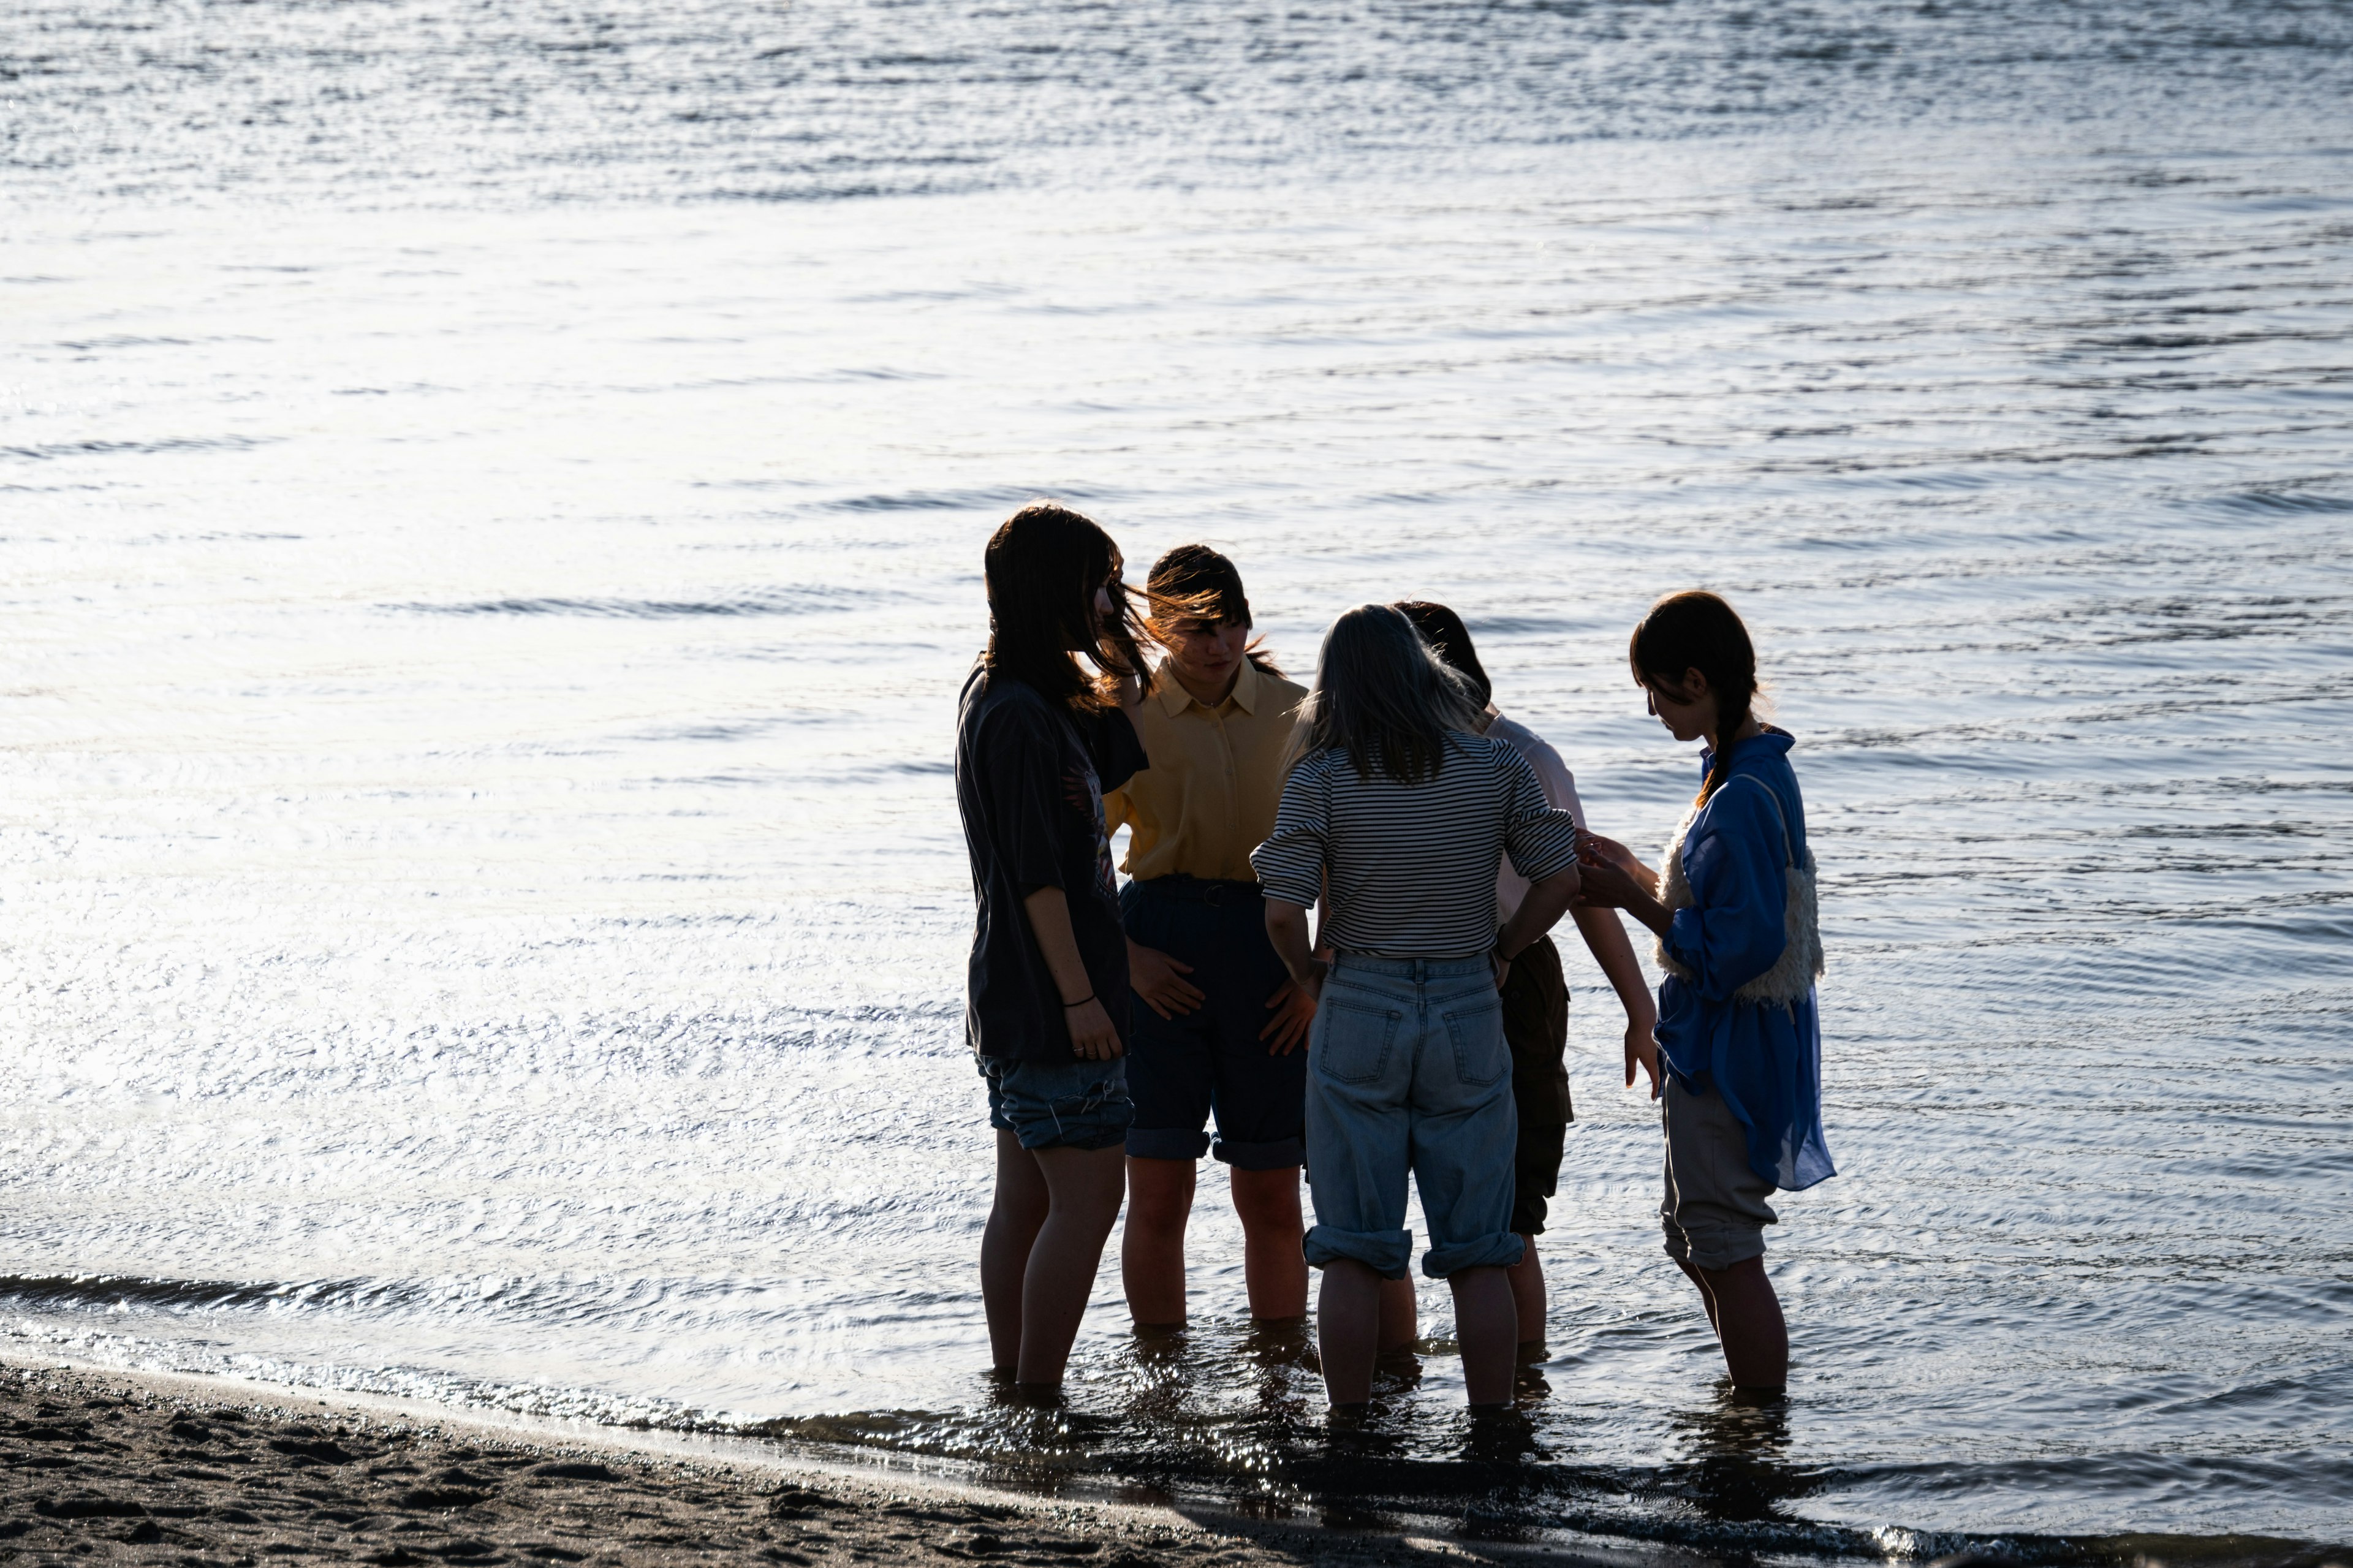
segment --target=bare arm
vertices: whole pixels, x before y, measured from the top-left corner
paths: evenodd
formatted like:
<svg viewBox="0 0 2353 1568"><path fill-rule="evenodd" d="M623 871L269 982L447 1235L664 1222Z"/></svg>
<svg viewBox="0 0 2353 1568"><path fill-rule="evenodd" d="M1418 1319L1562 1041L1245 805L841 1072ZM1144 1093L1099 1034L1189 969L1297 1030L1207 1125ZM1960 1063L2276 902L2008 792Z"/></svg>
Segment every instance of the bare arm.
<svg viewBox="0 0 2353 1568"><path fill-rule="evenodd" d="M1551 876L1534 883L1497 937L1495 955L1498 962L1497 983L1500 989L1512 960L1553 927L1578 892L1580 876L1574 863Z"/></svg>
<svg viewBox="0 0 2353 1568"><path fill-rule="evenodd" d="M1569 912L1588 949L1611 985L1630 1020L1655 1014L1655 1005L1630 942L1620 921L1606 910L1577 905Z"/></svg>
<svg viewBox="0 0 2353 1568"><path fill-rule="evenodd" d="M1267 1000L1265 1005L1272 1016L1258 1036L1270 1043L1269 1055L1287 1055L1306 1045L1319 998L1318 993L1305 988L1294 980L1287 979ZM1323 879L1324 892L1323 906L1328 908L1328 868ZM1319 960L1328 969L1328 956ZM1311 936L1311 952L1316 951Z"/></svg>
<svg viewBox="0 0 2353 1568"><path fill-rule="evenodd" d="M1325 967L1314 958L1310 939L1307 910L1271 896L1265 900L1265 918L1270 942L1297 985L1311 997L1319 996Z"/></svg>
<svg viewBox="0 0 2353 1568"><path fill-rule="evenodd" d="M1627 1020L1624 1040L1625 1083L1631 1087L1638 1066L1649 1075L1653 1100L1659 1094L1655 1034L1656 1006L1621 922L1609 910L1579 905L1570 911L1588 948L1609 981L1625 1011Z"/></svg>
<svg viewBox="0 0 2353 1568"><path fill-rule="evenodd" d="M1046 885L1024 897L1023 907L1039 946L1064 1004L1064 1014L1075 1054L1082 1058L1108 1060L1122 1056L1124 1047L1103 1004L1092 994L1092 985L1078 951L1063 889Z"/></svg>
<svg viewBox="0 0 2353 1568"><path fill-rule="evenodd" d="M1622 909L1659 936L1666 937L1672 925L1672 912L1648 889L1620 868L1607 864L1587 866L1580 901L1590 909Z"/></svg>

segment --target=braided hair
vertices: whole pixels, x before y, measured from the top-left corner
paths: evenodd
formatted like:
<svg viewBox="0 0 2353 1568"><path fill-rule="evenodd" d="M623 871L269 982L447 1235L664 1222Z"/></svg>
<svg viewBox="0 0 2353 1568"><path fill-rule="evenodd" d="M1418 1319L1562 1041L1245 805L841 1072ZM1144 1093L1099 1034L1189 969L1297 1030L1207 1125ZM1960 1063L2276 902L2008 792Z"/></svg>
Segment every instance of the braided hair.
<svg viewBox="0 0 2353 1568"><path fill-rule="evenodd" d="M1697 800L1703 805L1729 778L1734 739L1749 720L1758 689L1754 646L1743 622L1725 599L1704 590L1690 590L1671 595L1654 603L1630 638L1630 658L1637 680L1681 700L1685 672L1694 668L1704 675L1717 705L1716 746Z"/></svg>

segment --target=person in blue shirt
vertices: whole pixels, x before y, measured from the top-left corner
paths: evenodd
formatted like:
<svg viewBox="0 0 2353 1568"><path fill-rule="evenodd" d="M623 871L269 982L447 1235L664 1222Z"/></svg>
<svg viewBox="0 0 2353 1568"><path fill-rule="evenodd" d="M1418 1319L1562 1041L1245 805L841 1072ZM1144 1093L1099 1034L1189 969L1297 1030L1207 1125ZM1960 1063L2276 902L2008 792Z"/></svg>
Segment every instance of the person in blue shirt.
<svg viewBox="0 0 2353 1568"><path fill-rule="evenodd" d="M1755 717L1756 657L1746 626L1720 596L1698 591L1672 595L1653 605L1630 639L1630 665L1650 710L1679 742L1704 741L1701 790L1656 872L1615 841L1588 835L1581 843L1581 905L1625 909L1656 933L1662 980L1656 1035L1664 1072L1665 1189L1661 1211L1667 1251L1698 1288L1736 1390L1776 1395L1787 1385L1788 1336L1783 1312L1763 1265L1763 1228L1778 1218L1766 1200L1775 1190L1799 1191L1836 1173L1822 1135L1820 1087L1820 1045L1815 981L1821 969L1811 857L1798 781L1788 759L1794 738Z"/></svg>

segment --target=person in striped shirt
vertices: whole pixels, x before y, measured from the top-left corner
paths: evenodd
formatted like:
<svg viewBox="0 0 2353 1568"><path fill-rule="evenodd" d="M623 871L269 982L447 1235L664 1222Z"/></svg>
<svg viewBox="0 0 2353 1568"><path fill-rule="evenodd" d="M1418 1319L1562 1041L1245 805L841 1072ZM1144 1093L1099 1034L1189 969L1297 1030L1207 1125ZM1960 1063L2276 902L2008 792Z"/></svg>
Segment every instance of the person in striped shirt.
<svg viewBox="0 0 2353 1568"><path fill-rule="evenodd" d="M1542 1346L1546 1326L1546 1289L1536 1238L1545 1229L1565 1152L1567 1124L1575 1118L1565 1059L1570 996L1560 956L1549 936L1535 942L1516 961L1503 993L1504 1031L1513 1053L1514 1101L1518 1122L1513 1227L1526 1246L1523 1260L1510 1271L1523 1347ZM1444 605L1416 600L1397 605L1440 657L1468 680L1483 705L1479 732L1509 742L1535 769L1550 806L1570 812L1582 833L1589 827L1571 773L1556 748L1495 708L1491 682L1461 616ZM1595 962L1609 979L1626 1014L1623 1045L1625 1083L1631 1088L1639 1067L1648 1072L1652 1100L1657 1098L1656 1006L1624 928L1614 910L1572 907L1570 914ZM1505 864L1498 867L1498 925L1510 919L1528 883Z"/></svg>
<svg viewBox="0 0 2353 1568"><path fill-rule="evenodd" d="M1250 856L1265 891L1268 934L1294 980L1319 1001L1310 1036L1305 1156L1315 1220L1303 1243L1308 1263L1323 1270L1317 1331L1328 1400L1339 1411L1368 1401L1377 1345L1381 1280L1404 1279L1413 1240L1404 1226L1407 1174L1412 1173L1431 1233L1422 1268L1451 1288L1470 1403L1475 1410L1508 1403L1519 1325L1506 1271L1525 1250L1511 1225L1516 1121L1499 994L1512 960L1557 922L1578 889L1577 831L1571 814L1551 808L1529 763L1506 742L1477 733L1482 705L1394 606L1363 605L1342 615L1326 635L1271 834ZM1532 886L1499 934L1495 923L1496 866L1505 858ZM1306 910L1322 901L1321 943L1335 954L1327 971L1311 946Z"/></svg>

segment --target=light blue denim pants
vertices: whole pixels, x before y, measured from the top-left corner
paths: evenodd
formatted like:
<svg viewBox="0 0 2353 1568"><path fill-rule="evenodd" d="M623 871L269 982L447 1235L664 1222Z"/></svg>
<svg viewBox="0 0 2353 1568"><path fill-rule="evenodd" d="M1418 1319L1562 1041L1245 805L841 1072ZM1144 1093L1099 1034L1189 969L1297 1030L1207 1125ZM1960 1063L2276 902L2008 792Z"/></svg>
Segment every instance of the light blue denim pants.
<svg viewBox="0 0 2353 1568"><path fill-rule="evenodd" d="M1500 1004L1488 959L1389 960L1343 953L1328 974L1311 1033L1305 1124L1307 1169L1316 1222L1305 1237L1304 1254L1311 1266L1353 1258L1388 1279L1405 1278L1413 1241L1405 1226L1407 1172L1413 1172L1431 1235L1422 1269L1433 1279L1477 1267L1506 1267L1520 1261L1524 1244L1511 1229L1516 1119Z"/></svg>

